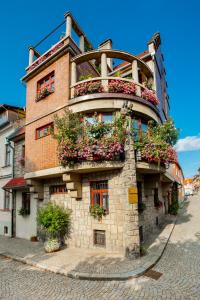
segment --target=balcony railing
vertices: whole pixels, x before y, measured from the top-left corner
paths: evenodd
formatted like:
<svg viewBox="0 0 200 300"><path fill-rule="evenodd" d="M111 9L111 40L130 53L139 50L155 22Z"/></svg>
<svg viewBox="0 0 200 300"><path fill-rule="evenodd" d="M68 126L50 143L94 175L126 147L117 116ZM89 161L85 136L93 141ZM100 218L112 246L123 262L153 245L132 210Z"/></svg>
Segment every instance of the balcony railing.
<svg viewBox="0 0 200 300"><path fill-rule="evenodd" d="M128 53L116 50L96 50L92 51L79 55L72 59L71 64L71 98L75 98L81 96L89 94L100 93L119 93L138 96L156 105L160 102L159 101L154 90L147 88L147 82L153 82L153 75L151 71L147 65L141 60L139 58ZM131 65L131 73L132 78L127 78L116 76L118 69L112 70L112 67L110 65L110 59L114 58L120 59L124 60ZM82 80L77 80L79 68L79 65L84 63L85 64L80 77L89 77L88 79ZM144 79L143 82L139 82L139 78L138 69L142 74ZM92 74L89 74L90 70L92 70ZM97 63L99 65L97 68ZM96 63L95 65L94 60Z"/></svg>

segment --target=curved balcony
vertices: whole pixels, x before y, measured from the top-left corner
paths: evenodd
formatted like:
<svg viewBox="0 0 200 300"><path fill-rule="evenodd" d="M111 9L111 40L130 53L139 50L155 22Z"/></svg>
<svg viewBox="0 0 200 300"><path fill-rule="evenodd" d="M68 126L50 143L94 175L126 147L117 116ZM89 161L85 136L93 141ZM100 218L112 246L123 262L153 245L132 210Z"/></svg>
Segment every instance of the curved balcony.
<svg viewBox="0 0 200 300"><path fill-rule="evenodd" d="M118 109L123 107L125 101L129 101L134 102L134 110L149 115L158 122L159 118L159 112L157 108L159 101L154 90L147 88L147 83L149 82L153 83L153 75L148 65L137 57L126 52L115 50L94 50L74 57L71 61L71 99L69 103L74 111L87 111L89 106L90 110L101 109ZM124 78L123 72L119 78L118 69L112 69L112 59L115 58L126 61L130 73L129 78ZM84 80L77 80L78 77ZM139 71L141 76L139 81Z"/></svg>

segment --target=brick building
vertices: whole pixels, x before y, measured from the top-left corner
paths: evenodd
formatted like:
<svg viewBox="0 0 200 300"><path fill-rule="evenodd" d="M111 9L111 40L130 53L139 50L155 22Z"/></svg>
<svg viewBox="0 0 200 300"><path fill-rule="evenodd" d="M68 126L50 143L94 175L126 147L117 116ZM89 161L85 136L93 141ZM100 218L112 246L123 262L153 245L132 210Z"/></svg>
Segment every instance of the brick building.
<svg viewBox="0 0 200 300"><path fill-rule="evenodd" d="M30 201L34 207L41 207L51 200L72 210L72 230L71 237L68 242L69 246L86 248L105 247L107 251L117 251L131 255L138 251L140 243L144 241L163 221L168 211L170 196L169 192L175 179L168 171L166 166L146 162L136 156L132 142L125 144L125 159L93 161L88 159L70 166L62 167L59 162L57 150L58 144L50 133L54 126L55 114L62 116L66 107L75 113L80 111L90 121L91 115L95 113L106 123L112 122L113 117L131 105L137 130L146 129L148 121L153 120L157 123L161 123L169 117L169 100L167 94L167 85L165 79L165 71L161 49L161 41L159 33L155 34L148 44L148 49L139 55L135 55L119 50L112 50L112 40L107 40L94 49L81 29L70 13L65 14L66 32L60 41L41 55L32 47L29 48L29 65L23 78L27 89L26 108L25 145L26 149L25 178L30 191ZM120 82L134 85L134 94L109 89L110 80ZM90 213L90 208L95 202L107 210L107 214L100 220L93 218ZM101 91L90 88L89 92L79 93L80 83L87 87L90 82L100 82ZM159 98L159 104L150 102L145 92L150 93L153 98ZM138 203L145 203L146 209L140 214L138 210ZM72 37L72 32L76 34L80 42L78 46ZM121 64L114 67L115 60L123 60ZM154 206L158 199L160 204L159 208Z"/></svg>

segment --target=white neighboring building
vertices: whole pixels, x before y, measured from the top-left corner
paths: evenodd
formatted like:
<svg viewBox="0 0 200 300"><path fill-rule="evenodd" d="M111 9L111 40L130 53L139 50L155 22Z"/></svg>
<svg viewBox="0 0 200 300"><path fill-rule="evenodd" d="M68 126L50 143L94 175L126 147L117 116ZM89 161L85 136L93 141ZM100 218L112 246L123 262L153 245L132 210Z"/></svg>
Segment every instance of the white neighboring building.
<svg viewBox="0 0 200 300"><path fill-rule="evenodd" d="M186 180L185 178L184 185L185 194L186 196L190 195L193 195L194 191L193 179L189 178L187 178Z"/></svg>
<svg viewBox="0 0 200 300"><path fill-rule="evenodd" d="M12 146L7 142L7 138L10 134L14 132L15 128L14 125L16 120L20 120L25 114L24 110L21 108L8 105L4 104L0 104L0 235L12 236L12 197L10 191L6 191L1 188L13 177L13 151Z"/></svg>
<svg viewBox="0 0 200 300"><path fill-rule="evenodd" d="M37 225L36 221L37 211L37 200L34 199L34 194L31 202L30 200L31 194L24 178L25 170L25 127L24 126L17 128L15 132L8 137L10 142L14 143L14 167L13 178L8 181L4 187L4 190L12 192L12 204L13 202L12 211L12 236L27 239L37 236Z"/></svg>

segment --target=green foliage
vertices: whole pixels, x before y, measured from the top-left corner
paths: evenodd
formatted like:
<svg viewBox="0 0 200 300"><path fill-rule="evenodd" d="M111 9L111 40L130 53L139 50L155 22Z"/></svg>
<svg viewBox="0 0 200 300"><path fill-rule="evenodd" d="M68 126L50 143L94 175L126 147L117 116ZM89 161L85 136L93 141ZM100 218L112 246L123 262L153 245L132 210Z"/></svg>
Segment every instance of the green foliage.
<svg viewBox="0 0 200 300"><path fill-rule="evenodd" d="M70 218L70 213L69 211L64 209L57 205L50 203L48 203L48 205L40 209L39 209L37 217L38 224L40 224L42 228L43 229L44 229L50 238L55 238L59 237L60 238L65 236L68 237L70 233L70 223L71 225Z"/></svg>
<svg viewBox="0 0 200 300"><path fill-rule="evenodd" d="M104 208L103 208L96 204L96 205L90 207L90 212L91 216L92 216L96 219L101 220L103 216L105 216L106 213Z"/></svg>
<svg viewBox="0 0 200 300"><path fill-rule="evenodd" d="M26 208L21 207L23 208L19 209L18 214L19 215L20 215L24 217L30 214L29 210Z"/></svg>
<svg viewBox="0 0 200 300"><path fill-rule="evenodd" d="M146 204L142 202L140 203L138 203L138 212L141 213L146 209Z"/></svg>
<svg viewBox="0 0 200 300"><path fill-rule="evenodd" d="M61 143L62 141L71 140L74 142L83 134L83 124L82 120L83 118L82 114L78 113L73 113L73 114L67 109L66 108L64 115L61 117L55 116L55 120L54 122L56 130L52 134L58 141L58 143Z"/></svg>
<svg viewBox="0 0 200 300"><path fill-rule="evenodd" d="M167 143L172 146L174 146L176 143L178 139L179 135L179 131L175 126L173 120L170 118L162 124L155 124L155 122L151 121L148 123L149 131L149 135L156 141L162 141Z"/></svg>
<svg viewBox="0 0 200 300"><path fill-rule="evenodd" d="M179 205L178 201L173 201L171 205L169 207L169 213L173 215L177 215L177 213L178 215Z"/></svg>
<svg viewBox="0 0 200 300"><path fill-rule="evenodd" d="M169 213L173 215L177 215L178 213L179 208L178 195L178 188L175 186L173 186L172 195L172 202L170 206L169 207Z"/></svg>
<svg viewBox="0 0 200 300"><path fill-rule="evenodd" d="M146 246L140 245L140 256L143 256L147 254L147 249L144 247Z"/></svg>
<svg viewBox="0 0 200 300"><path fill-rule="evenodd" d="M81 81L93 78L94 76L91 74L85 74L87 75L82 75L79 77L79 81Z"/></svg>
<svg viewBox="0 0 200 300"><path fill-rule="evenodd" d="M142 158L150 162L165 163L172 163L177 161L177 156L175 151L172 146L176 143L178 138L179 132L175 127L173 121L170 119L162 124L157 124L153 121L148 122L148 128L147 132L140 133L139 140L135 140L135 149L140 151ZM135 130L133 125L132 128L132 136L135 137Z"/></svg>
<svg viewBox="0 0 200 300"><path fill-rule="evenodd" d="M103 122L98 120L97 116L98 115L94 114L94 122L95 123L91 124L87 122L86 129L88 136L93 137L95 139L100 139L111 131L111 126L110 124L106 124Z"/></svg>
<svg viewBox="0 0 200 300"><path fill-rule="evenodd" d="M85 119L83 115L66 110L65 115L61 117L55 116L55 124L53 136L58 140L58 154L59 160L62 166L73 166L74 163L86 160L113 160L117 159L124 160L124 144L128 133L127 128L129 125L126 115L121 114L117 114L109 124L100 120L98 114L94 113L92 123L88 122L86 117Z"/></svg>
<svg viewBox="0 0 200 300"><path fill-rule="evenodd" d="M120 71L118 71L113 75L116 77L121 77L121 75L122 75Z"/></svg>

